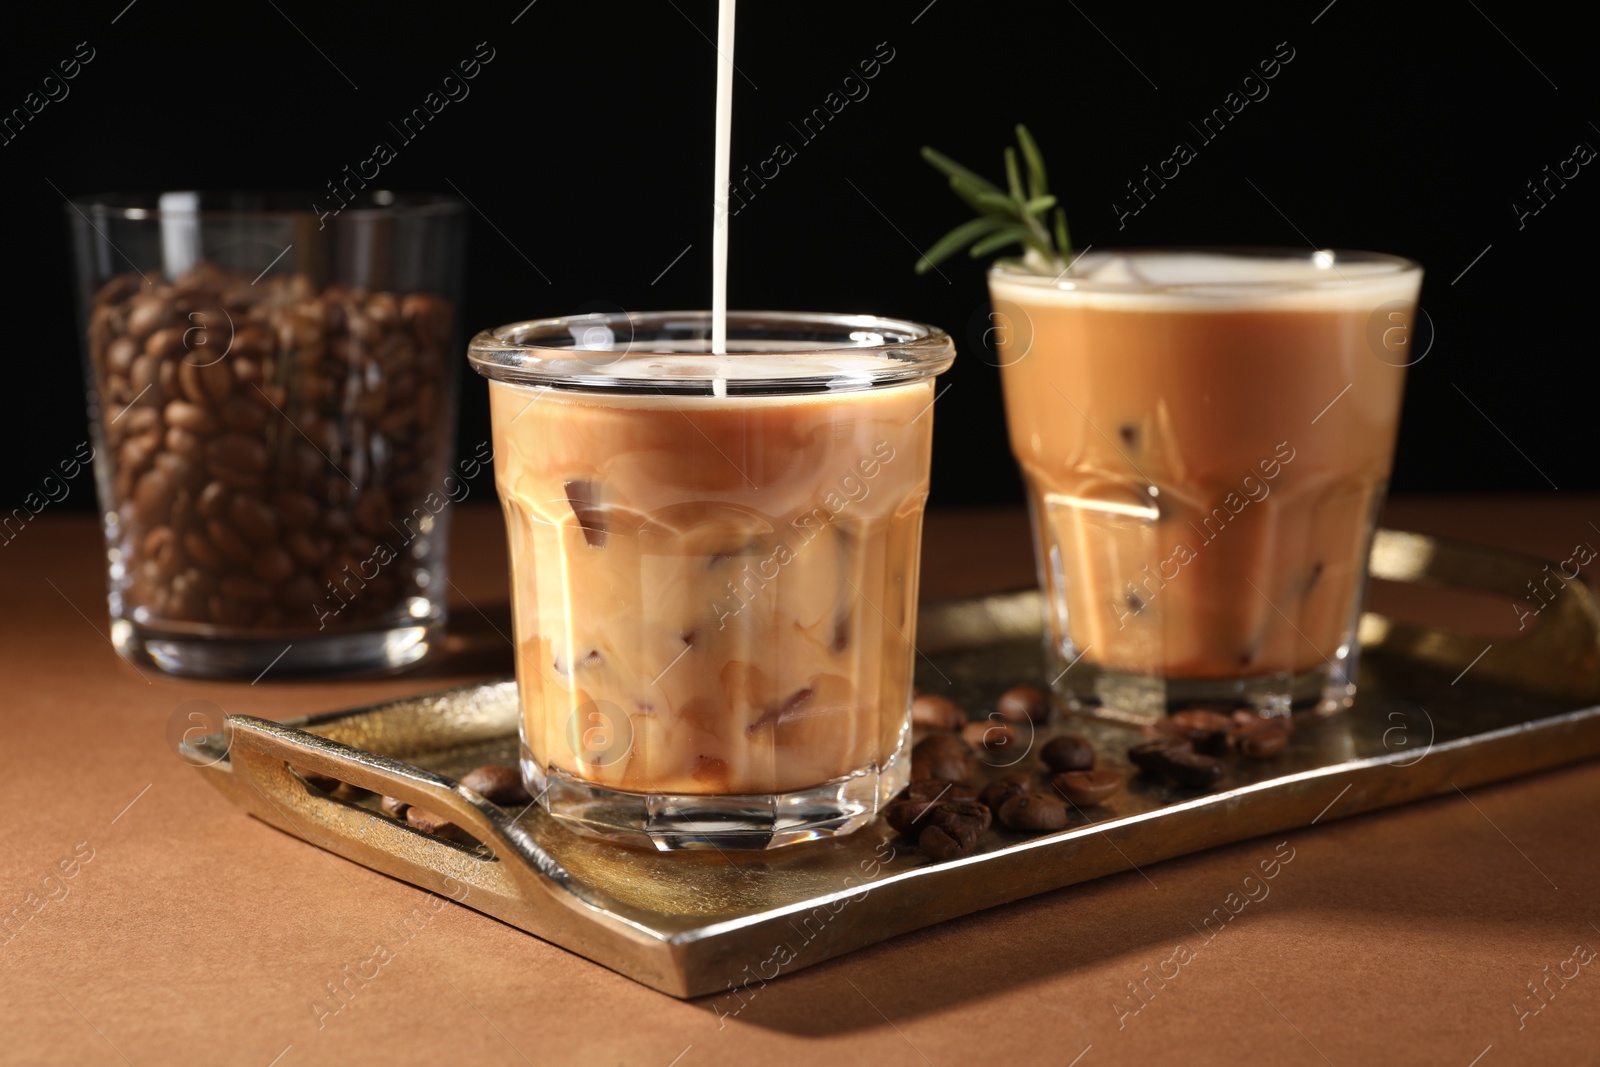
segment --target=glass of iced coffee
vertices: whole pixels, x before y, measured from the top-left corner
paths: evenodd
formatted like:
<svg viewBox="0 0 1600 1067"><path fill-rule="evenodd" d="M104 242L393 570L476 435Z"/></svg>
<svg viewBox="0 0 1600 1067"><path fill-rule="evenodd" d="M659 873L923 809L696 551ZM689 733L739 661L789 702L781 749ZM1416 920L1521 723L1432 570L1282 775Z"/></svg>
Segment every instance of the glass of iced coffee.
<svg viewBox="0 0 1600 1067"><path fill-rule="evenodd" d="M989 275L1011 444L1027 482L1056 692L1073 709L1139 722L1188 706L1241 707L1272 715L1347 707L1354 695L1358 622L1370 544L1390 471L1422 268L1406 259L1368 253L1222 250L1088 252L1057 277L999 264Z"/></svg>
<svg viewBox="0 0 1600 1067"><path fill-rule="evenodd" d="M525 322L478 334L469 351L474 368L489 378L496 475L509 535L525 778L546 809L584 831L660 848L765 848L847 832L868 821L906 780L921 520L928 487L934 377L950 365L955 349L944 332L912 323L866 316L789 313L730 313L726 354L712 355L708 313L587 315Z"/></svg>

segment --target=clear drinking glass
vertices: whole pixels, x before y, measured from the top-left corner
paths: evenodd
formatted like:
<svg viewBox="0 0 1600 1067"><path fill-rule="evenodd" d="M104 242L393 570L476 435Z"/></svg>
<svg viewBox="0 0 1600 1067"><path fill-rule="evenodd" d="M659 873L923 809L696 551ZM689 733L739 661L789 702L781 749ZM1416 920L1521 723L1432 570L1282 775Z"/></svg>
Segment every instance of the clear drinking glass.
<svg viewBox="0 0 1600 1067"><path fill-rule="evenodd" d="M496 475L509 533L525 777L548 811L589 832L660 848L766 848L850 831L870 819L907 778L921 520L928 487L934 376L949 367L955 351L946 334L925 326L877 317L776 312L729 314L727 355L709 355L710 319L705 311L580 316L518 323L477 335L470 361L489 381Z"/></svg>
<svg viewBox="0 0 1600 1067"><path fill-rule="evenodd" d="M397 668L425 655L442 631L449 470L458 362L452 356L464 234L460 203L436 196L367 191L335 213L313 210L314 193L182 192L85 197L69 203L99 496L107 541L113 643L124 657L178 674L234 677Z"/></svg>
<svg viewBox="0 0 1600 1067"><path fill-rule="evenodd" d="M1002 265L990 271L1010 440L1028 486L1055 690L1071 708L1141 722L1189 705L1249 707L1273 716L1313 706L1325 712L1348 706L1355 692L1356 634L1370 542L1389 478L1421 268L1408 260L1369 253L1242 250L1090 252L1054 279Z"/></svg>

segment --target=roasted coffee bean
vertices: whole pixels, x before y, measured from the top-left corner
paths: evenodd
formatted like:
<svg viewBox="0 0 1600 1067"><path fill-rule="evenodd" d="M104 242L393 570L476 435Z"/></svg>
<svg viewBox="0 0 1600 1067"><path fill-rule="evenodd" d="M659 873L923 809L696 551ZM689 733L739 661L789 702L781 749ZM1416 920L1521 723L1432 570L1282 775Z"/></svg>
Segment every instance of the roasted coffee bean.
<svg viewBox="0 0 1600 1067"><path fill-rule="evenodd" d="M161 403L165 394L159 383L160 361L148 355L140 355L134 359L129 372L129 388L132 393L146 403L153 405Z"/></svg>
<svg viewBox="0 0 1600 1067"><path fill-rule="evenodd" d="M1008 773L992 781L982 790L979 799L993 811L997 811L1010 798L1021 793L1032 791L1034 787L1033 776L1027 773L1018 771Z"/></svg>
<svg viewBox="0 0 1600 1067"><path fill-rule="evenodd" d="M1225 750L1227 737L1233 726L1231 718L1216 711L1196 708L1191 708L1178 711L1155 722L1146 731L1148 736L1170 736L1188 741L1199 751L1220 753Z"/></svg>
<svg viewBox="0 0 1600 1067"><path fill-rule="evenodd" d="M209 583L198 569L190 567L173 578L167 600L168 610L172 617L183 621L198 622L206 618L206 603Z"/></svg>
<svg viewBox="0 0 1600 1067"><path fill-rule="evenodd" d="M258 578L274 586L291 578L295 572L295 563L284 549L276 545L271 545L260 550L254 562L254 572Z"/></svg>
<svg viewBox="0 0 1600 1067"><path fill-rule="evenodd" d="M987 805L977 801L945 801L935 806L925 819L929 824L947 827L957 823L972 827L974 832L980 834L989 829L993 819L993 813Z"/></svg>
<svg viewBox="0 0 1600 1067"><path fill-rule="evenodd" d="M254 554L248 543L225 521L218 519L207 520L205 527L208 540L213 548L225 559L241 567L251 567L254 561Z"/></svg>
<svg viewBox="0 0 1600 1067"><path fill-rule="evenodd" d="M268 355L268 338L266 332L258 326L247 324L235 329L229 352L230 357L240 360L258 360ZM242 376L235 375L244 380Z"/></svg>
<svg viewBox="0 0 1600 1067"><path fill-rule="evenodd" d="M204 487L197 500L197 510L201 516L208 519L221 518L227 513L231 492L223 482L213 480Z"/></svg>
<svg viewBox="0 0 1600 1067"><path fill-rule="evenodd" d="M461 785L472 790L492 803L504 806L529 804L532 799L523 782L519 771L514 768L502 765L483 765L469 772L460 781Z"/></svg>
<svg viewBox="0 0 1600 1067"><path fill-rule="evenodd" d="M981 749L991 752L1003 752L1017 745L1017 735L1015 727L1009 722L991 719L969 722L962 728L961 735L966 742L975 749Z"/></svg>
<svg viewBox="0 0 1600 1067"><path fill-rule="evenodd" d="M198 435L206 436L216 431L217 424L216 419L206 407L180 399L170 401L166 406L163 413L165 421L169 427L179 427Z"/></svg>
<svg viewBox="0 0 1600 1067"><path fill-rule="evenodd" d="M169 322L172 316L172 307L170 301L164 297L152 294L139 294L132 297L129 303L126 328L129 336L134 339L142 339L155 330Z"/></svg>
<svg viewBox="0 0 1600 1067"><path fill-rule="evenodd" d="M189 530L182 535L182 543L190 558L201 568L213 574L221 571L224 566L223 560L217 553L203 533L197 530Z"/></svg>
<svg viewBox="0 0 1600 1067"><path fill-rule="evenodd" d="M165 582L176 576L183 568L185 561L176 535L172 529L165 526L158 526L150 531L144 539L141 546L144 556L153 566L154 575L157 580Z"/></svg>
<svg viewBox="0 0 1600 1067"><path fill-rule="evenodd" d="M148 336L142 350L148 355L157 360L178 360L185 354L184 335L185 331L180 326L169 326L157 330ZM180 384L182 379L180 370Z"/></svg>
<svg viewBox="0 0 1600 1067"><path fill-rule="evenodd" d="M140 435L160 429L161 423L161 416L155 408L141 405L127 408L120 418L125 433L131 436Z"/></svg>
<svg viewBox="0 0 1600 1067"><path fill-rule="evenodd" d="M342 784L338 778L291 765L290 769L307 783L325 792L331 793Z"/></svg>
<svg viewBox="0 0 1600 1067"><path fill-rule="evenodd" d="M380 807L385 813L404 820L409 804L394 797L383 796L380 801Z"/></svg>
<svg viewBox="0 0 1600 1067"><path fill-rule="evenodd" d="M249 626L253 624L258 613L258 605L249 601L232 598L218 594L214 594L207 599L207 614L211 622L224 626Z"/></svg>
<svg viewBox="0 0 1600 1067"><path fill-rule="evenodd" d="M914 746L912 753L911 775L913 779L938 778L959 781L965 780L970 773L969 748L958 738L950 734L936 733L925 738Z"/></svg>
<svg viewBox="0 0 1600 1067"><path fill-rule="evenodd" d="M1292 715L1285 715L1267 716L1253 709L1237 709L1232 712L1231 719L1235 729L1247 728L1267 723L1280 727L1288 734L1292 735L1294 731L1294 719Z"/></svg>
<svg viewBox="0 0 1600 1067"><path fill-rule="evenodd" d="M1003 804L998 813L999 821L1009 829L1027 831L1045 831L1062 829L1068 824L1068 811L1065 804L1054 796L1032 792L1017 794Z"/></svg>
<svg viewBox="0 0 1600 1067"><path fill-rule="evenodd" d="M259 405L238 396L229 399L217 407L217 420L228 429L248 435L259 434L267 422L267 411Z"/></svg>
<svg viewBox="0 0 1600 1067"><path fill-rule="evenodd" d="M311 619L316 617L313 606L321 603L325 599L325 594L310 577L304 574L298 574L280 587L278 593L278 601L293 613L294 617Z"/></svg>
<svg viewBox="0 0 1600 1067"><path fill-rule="evenodd" d="M1182 784L1197 788L1211 788L1226 774L1226 766L1221 760L1191 751L1169 750L1162 760L1160 772Z"/></svg>
<svg viewBox="0 0 1600 1067"><path fill-rule="evenodd" d="M362 492L355 505L356 525L368 534L377 535L390 529L389 525L393 517L392 505L387 494L380 490L369 489Z"/></svg>
<svg viewBox="0 0 1600 1067"><path fill-rule="evenodd" d="M232 499L228 514L234 528L249 542L258 546L273 544L278 540L278 523L271 510L255 497L240 493Z"/></svg>
<svg viewBox="0 0 1600 1067"><path fill-rule="evenodd" d="M232 599L253 603L262 603L268 601L271 596L270 589L263 583L252 578L237 574L227 574L218 581L218 589L222 596Z"/></svg>
<svg viewBox="0 0 1600 1067"><path fill-rule="evenodd" d="M1052 739L1040 749L1040 758L1048 767L1058 772L1085 770L1091 769L1095 762L1095 754L1092 745L1082 737L1074 735L1063 735Z"/></svg>
<svg viewBox="0 0 1600 1067"><path fill-rule="evenodd" d="M353 530L352 520L349 514L341 510L330 510L323 515L323 528L336 539L344 539L349 537Z"/></svg>
<svg viewBox="0 0 1600 1067"><path fill-rule="evenodd" d="M1130 763L1141 770L1151 773L1161 773L1172 755L1176 753L1193 753L1193 746L1188 742L1179 738L1161 737L1132 746L1127 753Z"/></svg>
<svg viewBox="0 0 1600 1067"><path fill-rule="evenodd" d="M939 862L945 862L971 854L976 848L977 835L970 826L959 824L947 826L930 825L923 827L918 837L918 847L929 858Z"/></svg>
<svg viewBox="0 0 1600 1067"><path fill-rule="evenodd" d="M931 801L907 799L892 802L884 808L884 817L891 827L903 834L915 837L924 824L925 817L937 804Z"/></svg>
<svg viewBox="0 0 1600 1067"><path fill-rule="evenodd" d="M113 374L122 375L128 374L134 360L140 352L139 346L130 337L122 336L112 340L106 349L105 362L108 370Z"/></svg>
<svg viewBox="0 0 1600 1067"><path fill-rule="evenodd" d="M945 697L928 694L920 694L913 699L911 706L912 723L917 726L933 729L953 731L960 730L967 722L967 714L961 707Z"/></svg>
<svg viewBox="0 0 1600 1067"><path fill-rule="evenodd" d="M1251 759L1267 759L1277 755L1285 748L1289 739L1288 731L1276 723L1264 722L1257 725L1237 730L1232 739L1234 746L1241 755Z"/></svg>
<svg viewBox="0 0 1600 1067"><path fill-rule="evenodd" d="M1002 718L1015 722L1027 722L1037 725L1047 721L1051 711L1050 700L1045 692L1033 686L1019 685L1011 688L1001 695L997 704L997 710Z"/></svg>
<svg viewBox="0 0 1600 1067"><path fill-rule="evenodd" d="M135 516L140 524L147 527L160 523L168 519L176 485L166 469L157 466L148 471L138 479L134 491Z"/></svg>
<svg viewBox="0 0 1600 1067"><path fill-rule="evenodd" d="M941 779L922 779L913 781L894 798L898 800L917 800L927 802L946 800L954 801L974 799L977 794L974 788L964 783Z"/></svg>
<svg viewBox="0 0 1600 1067"><path fill-rule="evenodd" d="M284 526L291 528L300 528L308 526L315 522L318 516L318 509L316 503L304 493L285 491L277 494L273 502L278 516Z"/></svg>
<svg viewBox="0 0 1600 1067"><path fill-rule="evenodd" d="M166 431L164 442L168 451L193 461L201 459L202 440L198 435L181 427L173 426Z"/></svg>
<svg viewBox="0 0 1600 1067"><path fill-rule="evenodd" d="M207 449L208 458L214 466L230 471L250 475L259 475L267 468L270 458L265 445L258 439L236 432L230 432L222 435L211 442Z"/></svg>
<svg viewBox="0 0 1600 1067"><path fill-rule="evenodd" d="M1123 785L1123 776L1107 769L1086 771L1074 771L1059 773L1052 778L1052 786L1072 803L1085 806L1098 804L1116 792Z"/></svg>
<svg viewBox="0 0 1600 1067"><path fill-rule="evenodd" d="M410 826L433 835L450 839L457 839L464 836L461 830L444 816L416 806L409 806L405 813L405 819Z"/></svg>

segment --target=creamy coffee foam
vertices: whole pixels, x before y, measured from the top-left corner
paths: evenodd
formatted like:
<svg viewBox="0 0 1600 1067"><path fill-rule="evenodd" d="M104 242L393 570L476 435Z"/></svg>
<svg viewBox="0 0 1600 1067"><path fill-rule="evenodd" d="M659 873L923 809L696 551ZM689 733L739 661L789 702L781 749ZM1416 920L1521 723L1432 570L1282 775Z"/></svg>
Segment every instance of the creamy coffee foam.
<svg viewBox="0 0 1600 1067"><path fill-rule="evenodd" d="M1067 273L1055 278L999 268L991 273L991 286L997 295L1020 302L1088 307L1239 311L1257 307L1267 310L1330 310L1359 307L1370 309L1394 299L1415 299L1421 278L1420 268L1397 259L1370 260L1343 258L1333 251L1281 258L1208 252L1093 252L1082 255Z"/></svg>

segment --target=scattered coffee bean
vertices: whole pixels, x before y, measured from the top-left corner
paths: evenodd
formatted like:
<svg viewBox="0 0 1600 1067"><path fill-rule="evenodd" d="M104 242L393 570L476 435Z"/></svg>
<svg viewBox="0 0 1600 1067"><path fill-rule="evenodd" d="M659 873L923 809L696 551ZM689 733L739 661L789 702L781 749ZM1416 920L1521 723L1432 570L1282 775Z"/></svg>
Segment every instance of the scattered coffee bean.
<svg viewBox="0 0 1600 1067"><path fill-rule="evenodd" d="M1020 685L1013 687L1002 694L997 703L997 709L1002 718L1018 723L1027 722L1038 725L1048 721L1051 708L1049 696L1043 691L1033 686Z"/></svg>
<svg viewBox="0 0 1600 1067"><path fill-rule="evenodd" d="M935 861L942 862L962 857L972 853L976 846L977 834L968 826L960 824L948 826L925 825L918 837L918 846L923 853Z"/></svg>
<svg viewBox="0 0 1600 1067"><path fill-rule="evenodd" d="M1277 755L1286 747L1289 737L1288 731L1280 725L1270 722L1263 722L1256 725L1237 730L1232 739L1234 746L1240 754L1251 759L1267 759Z"/></svg>
<svg viewBox="0 0 1600 1067"><path fill-rule="evenodd" d="M1092 769L1095 762L1095 755L1092 745L1082 737L1074 735L1064 735L1055 738L1045 744L1040 751L1040 756L1044 763L1054 771L1060 772Z"/></svg>
<svg viewBox="0 0 1600 1067"><path fill-rule="evenodd" d="M502 765L485 765L474 769L460 779L461 785L477 793L492 803L503 806L526 805L533 799L526 789L519 771L511 767Z"/></svg>
<svg viewBox="0 0 1600 1067"><path fill-rule="evenodd" d="M342 783L338 778L303 768L291 766L291 770L309 784L327 793L333 793Z"/></svg>
<svg viewBox="0 0 1600 1067"><path fill-rule="evenodd" d="M1291 735L1294 731L1294 719L1292 715L1267 716L1253 709L1237 709L1231 713L1231 720L1236 728L1248 728L1265 723L1269 723L1279 726Z"/></svg>
<svg viewBox="0 0 1600 1067"><path fill-rule="evenodd" d="M969 749L959 738L949 734L939 733L925 738L913 747L911 774L913 779L937 778L958 781L966 779L970 772Z"/></svg>
<svg viewBox="0 0 1600 1067"><path fill-rule="evenodd" d="M1221 760L1194 752L1174 749L1168 751L1160 768L1160 772L1182 784L1197 788L1211 788L1226 774L1226 766Z"/></svg>
<svg viewBox="0 0 1600 1067"><path fill-rule="evenodd" d="M972 827L975 833L980 834L988 830L993 821L993 814L988 806L976 801L952 801L938 804L925 818L926 822L932 825L948 827L956 823Z"/></svg>
<svg viewBox="0 0 1600 1067"><path fill-rule="evenodd" d="M1118 773L1108 770L1061 772L1052 778L1052 785L1068 800L1077 805L1095 805L1106 799L1119 790L1123 783L1123 777Z"/></svg>
<svg viewBox="0 0 1600 1067"><path fill-rule="evenodd" d="M945 697L927 694L920 694L912 700L911 711L913 725L938 730L959 731L967 722L967 714L961 707Z"/></svg>
<svg viewBox="0 0 1600 1067"><path fill-rule="evenodd" d="M426 809L410 805L405 812L406 821L413 827L427 833L447 838L457 838L463 835L459 828L443 816Z"/></svg>
<svg viewBox="0 0 1600 1067"><path fill-rule="evenodd" d="M1176 712L1146 726L1143 731L1147 737L1171 737L1187 741L1200 751L1218 755L1226 753L1228 736L1233 728L1231 717L1209 709L1188 708Z"/></svg>
<svg viewBox="0 0 1600 1067"><path fill-rule="evenodd" d="M1146 741L1131 747L1127 754L1129 761L1136 767L1148 773L1161 774L1173 754L1193 753L1193 746L1188 742L1177 738L1163 737Z"/></svg>
<svg viewBox="0 0 1600 1067"><path fill-rule="evenodd" d="M926 802L934 802L942 800L954 801L976 799L977 793L974 788L964 783L941 779L930 778L914 780L893 799L900 800L918 800Z"/></svg>
<svg viewBox="0 0 1600 1067"><path fill-rule="evenodd" d="M1031 792L1025 792L1012 797L1003 804L997 815L1003 825L1013 830L1042 831L1062 829L1068 824L1068 812L1065 804L1054 796Z"/></svg>
<svg viewBox="0 0 1600 1067"><path fill-rule="evenodd" d="M961 737L975 749L983 749L993 752L999 752L1015 745L1017 741L1017 734L1015 729L1008 721L990 719L968 722L961 730Z"/></svg>
<svg viewBox="0 0 1600 1067"><path fill-rule="evenodd" d="M937 802L926 800L901 800L890 803L884 810L884 817L891 827L903 834L914 837L926 823L926 817L932 809L938 806Z"/></svg>
<svg viewBox="0 0 1600 1067"><path fill-rule="evenodd" d="M998 811L1006 801L1019 794L1033 791L1034 786L1032 776L1025 772L1010 772L992 781L982 791L978 799L993 811Z"/></svg>

